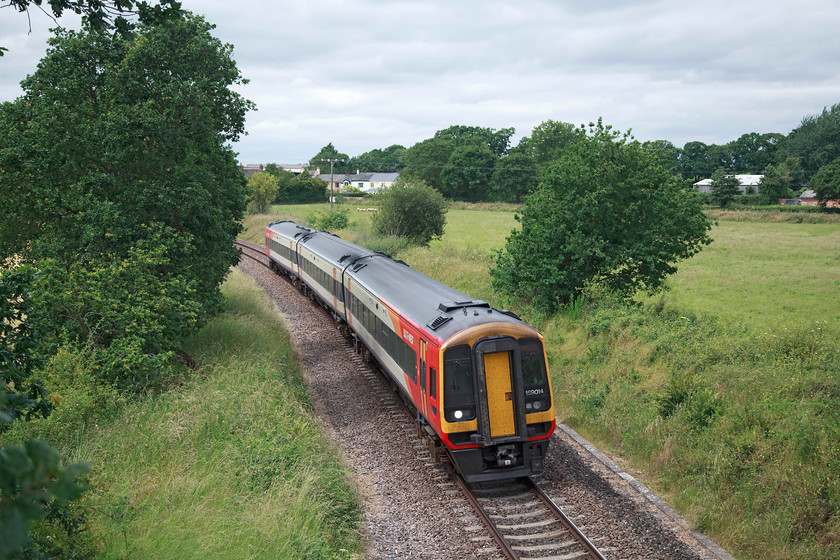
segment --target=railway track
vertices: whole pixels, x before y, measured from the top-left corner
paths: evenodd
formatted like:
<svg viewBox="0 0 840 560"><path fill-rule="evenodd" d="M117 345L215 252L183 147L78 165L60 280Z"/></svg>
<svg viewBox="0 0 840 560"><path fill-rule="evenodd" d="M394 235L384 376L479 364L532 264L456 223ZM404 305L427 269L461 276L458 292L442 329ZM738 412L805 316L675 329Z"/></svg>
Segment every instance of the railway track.
<svg viewBox="0 0 840 560"><path fill-rule="evenodd" d="M236 240L233 245L240 249L241 255L255 261L269 268L269 261L267 256L264 251L247 244L240 240Z"/></svg>
<svg viewBox="0 0 840 560"><path fill-rule="evenodd" d="M561 509L529 478L472 485L466 484L447 461L442 466L453 482L457 486L505 558L527 560L584 559L603 560L604 556ZM375 368L359 354L359 349L351 345L347 347L352 359L369 383L388 381L385 377L374 372ZM242 256L269 268L269 259L261 247L237 240L234 245L240 249ZM399 422L405 430L411 429L407 424L411 417L411 410L404 411L390 410L392 419ZM394 398L395 403L405 404L402 399ZM428 455L424 447L419 446L424 455Z"/></svg>
<svg viewBox="0 0 840 560"><path fill-rule="evenodd" d="M573 522L530 477L506 481L468 485L457 474L450 470L450 474L459 486L478 517L486 527L506 558L516 560L562 560L581 559L604 560L604 556Z"/></svg>

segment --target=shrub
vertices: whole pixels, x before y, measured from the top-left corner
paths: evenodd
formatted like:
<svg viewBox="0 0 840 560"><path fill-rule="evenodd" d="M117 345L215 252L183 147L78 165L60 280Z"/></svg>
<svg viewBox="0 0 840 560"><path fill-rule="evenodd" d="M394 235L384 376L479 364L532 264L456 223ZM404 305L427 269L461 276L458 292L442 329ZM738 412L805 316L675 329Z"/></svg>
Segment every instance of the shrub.
<svg viewBox="0 0 840 560"><path fill-rule="evenodd" d="M337 209L331 212L324 214L318 213L314 213L307 216L307 221L310 226L319 229L329 231L333 230L344 229L351 225L349 221L349 210L345 208L343 209Z"/></svg>
<svg viewBox="0 0 840 560"><path fill-rule="evenodd" d="M379 209L373 217L373 228L381 235L403 237L419 245L427 245L432 239L441 237L444 231L448 203L437 190L419 181L409 184L399 179L391 188L380 195Z"/></svg>

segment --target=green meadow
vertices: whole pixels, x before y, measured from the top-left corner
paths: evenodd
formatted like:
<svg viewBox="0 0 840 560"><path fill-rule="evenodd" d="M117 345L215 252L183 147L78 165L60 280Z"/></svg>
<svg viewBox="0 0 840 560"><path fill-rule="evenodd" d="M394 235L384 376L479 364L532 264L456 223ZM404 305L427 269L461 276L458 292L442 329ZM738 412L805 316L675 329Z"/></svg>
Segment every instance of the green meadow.
<svg viewBox="0 0 840 560"><path fill-rule="evenodd" d="M840 308L840 222L833 216L787 209L743 212L713 212L718 221L712 232L714 242L693 258L681 263L663 293L642 296L630 307L595 289L553 317L540 314L522 302L505 301L492 293L489 268L515 222L515 207L454 204L449 211L445 236L426 247L407 247L395 241L378 239L370 232L370 214L355 211L357 206L370 207L372 203L346 204L352 225L336 233L347 239L394 255L416 268L468 294L516 311L545 334L559 420L566 422L631 467L641 479L676 507L696 528L710 535L738 558L780 560L790 558L840 558ZM265 224L275 219L292 219L303 224L312 213L328 211L328 205L273 207L271 216L249 217L248 238L258 242Z"/></svg>

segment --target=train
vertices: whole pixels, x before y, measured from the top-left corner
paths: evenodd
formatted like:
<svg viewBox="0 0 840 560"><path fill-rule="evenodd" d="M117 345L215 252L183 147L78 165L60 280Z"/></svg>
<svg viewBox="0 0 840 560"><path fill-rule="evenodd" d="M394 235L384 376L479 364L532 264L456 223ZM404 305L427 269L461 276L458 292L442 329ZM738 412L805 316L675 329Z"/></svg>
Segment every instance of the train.
<svg viewBox="0 0 840 560"><path fill-rule="evenodd" d="M450 461L468 483L496 480L541 474L555 421L553 396L542 335L510 311L493 308L423 274L384 253L365 249L333 234L284 220L271 223L265 228L265 249L272 270L286 277L330 313L339 329L352 340L356 350L375 363L416 414L418 430L436 461Z"/></svg>

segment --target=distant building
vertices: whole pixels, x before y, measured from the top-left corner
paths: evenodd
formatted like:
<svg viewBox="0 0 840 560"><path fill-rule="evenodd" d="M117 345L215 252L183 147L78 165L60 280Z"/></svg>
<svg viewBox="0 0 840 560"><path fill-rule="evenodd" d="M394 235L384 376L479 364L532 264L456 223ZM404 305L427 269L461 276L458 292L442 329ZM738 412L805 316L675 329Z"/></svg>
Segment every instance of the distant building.
<svg viewBox="0 0 840 560"><path fill-rule="evenodd" d="M816 193L813 189L807 189L798 197L799 201L799 204L807 206L816 206L820 204L820 201ZM836 208L840 207L840 200L826 200L824 206Z"/></svg>
<svg viewBox="0 0 840 560"><path fill-rule="evenodd" d="M336 192L346 192L351 187L369 194L374 194L386 189L394 184L399 176L399 173L361 173L357 170L356 174L337 173L332 175L328 174L320 174L316 176L329 184L332 178L332 189Z"/></svg>
<svg viewBox="0 0 840 560"><path fill-rule="evenodd" d="M249 164L245 165L240 165L240 170L248 177L264 170L266 164ZM306 164L274 164L279 168L297 175L303 173L306 169Z"/></svg>
<svg viewBox="0 0 840 560"><path fill-rule="evenodd" d="M759 185L764 176L765 175L735 175L733 176L739 180L739 184L738 188L741 194L747 194L758 193ZM712 179L708 178L697 182L692 185L700 192L705 193L711 193L712 188Z"/></svg>

